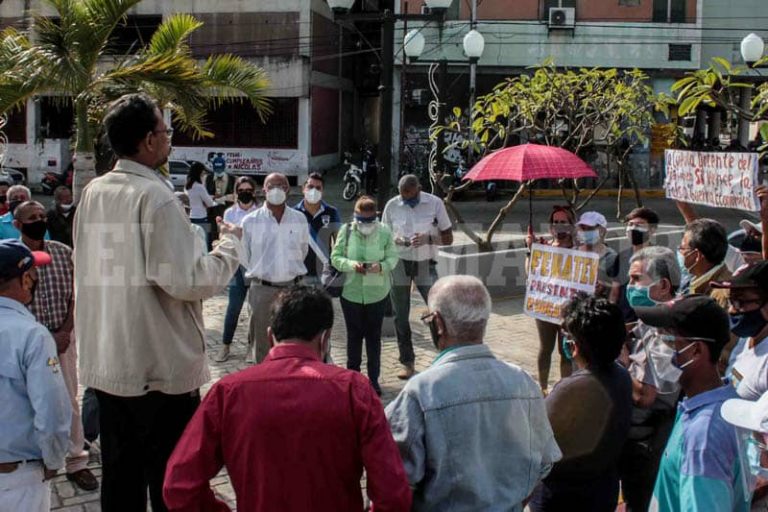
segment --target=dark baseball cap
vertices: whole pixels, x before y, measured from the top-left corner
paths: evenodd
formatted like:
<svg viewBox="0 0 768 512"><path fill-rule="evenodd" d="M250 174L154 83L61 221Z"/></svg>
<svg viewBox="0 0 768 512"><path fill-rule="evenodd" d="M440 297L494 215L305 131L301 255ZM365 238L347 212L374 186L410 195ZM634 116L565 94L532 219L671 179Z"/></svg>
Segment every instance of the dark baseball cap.
<svg viewBox="0 0 768 512"><path fill-rule="evenodd" d="M18 240L12 239L0 240L0 280L8 280L20 276L33 267L45 266L51 263L51 257L48 253L40 251L31 251L28 247Z"/></svg>
<svg viewBox="0 0 768 512"><path fill-rule="evenodd" d="M768 261L760 261L750 265L740 267L735 273L730 280L718 282L713 282L709 285L713 288L757 288L768 291Z"/></svg>
<svg viewBox="0 0 768 512"><path fill-rule="evenodd" d="M706 295L697 294L684 297L653 307L638 307L634 308L635 313L642 322L653 327L676 329L686 336L713 339L718 346L723 347L730 339L730 324L727 312L711 298Z"/></svg>

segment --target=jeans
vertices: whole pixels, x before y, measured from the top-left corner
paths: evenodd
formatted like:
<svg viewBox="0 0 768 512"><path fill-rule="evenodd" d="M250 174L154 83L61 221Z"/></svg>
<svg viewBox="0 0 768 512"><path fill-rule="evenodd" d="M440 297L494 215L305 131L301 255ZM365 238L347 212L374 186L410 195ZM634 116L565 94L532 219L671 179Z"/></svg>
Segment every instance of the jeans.
<svg viewBox="0 0 768 512"><path fill-rule="evenodd" d="M170 395L154 391L138 397L123 397L113 395L97 390L96 394L99 402L103 472L102 481L101 506L103 511L146 511L147 492L148 488L153 512L162 512L167 510L162 497L162 488L167 461L190 419L200 403L200 396L198 391L177 395Z"/></svg>
<svg viewBox="0 0 768 512"><path fill-rule="evenodd" d="M205 230L207 238L207 248L210 252L212 248L212 241L211 224L207 218L196 219L194 218L190 218L190 223L198 225Z"/></svg>
<svg viewBox="0 0 768 512"><path fill-rule="evenodd" d="M230 282L228 288L228 304L225 316L222 342L226 345L231 345L243 305L246 299L248 290L244 278L243 268L239 267Z"/></svg>
<svg viewBox="0 0 768 512"><path fill-rule="evenodd" d="M381 333L383 320L387 302L386 298L378 302L370 304L362 304L349 301L342 297L340 300L347 330L347 368L359 372L362 360L362 344L365 339L367 362L367 369L368 377L375 389L380 390L378 380L380 373L381 345Z"/></svg>
<svg viewBox="0 0 768 512"><path fill-rule="evenodd" d="M415 359L412 342L412 334L410 323L411 282L415 284L421 296L426 302L430 290L437 278L436 263L430 260L416 261L400 260L392 273L392 288L390 295L395 317L395 324L399 353L399 359L402 364L413 364Z"/></svg>

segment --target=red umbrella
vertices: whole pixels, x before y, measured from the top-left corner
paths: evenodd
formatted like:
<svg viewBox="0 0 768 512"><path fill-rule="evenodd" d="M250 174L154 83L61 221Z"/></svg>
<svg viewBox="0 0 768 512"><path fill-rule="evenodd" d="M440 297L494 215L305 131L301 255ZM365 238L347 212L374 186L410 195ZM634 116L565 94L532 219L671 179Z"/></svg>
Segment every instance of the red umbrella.
<svg viewBox="0 0 768 512"><path fill-rule="evenodd" d="M534 144L524 144L495 151L481 160L464 176L463 180L483 181L498 180L517 181L522 182L540 179L551 179L597 177L596 172L577 156L569 151L558 147Z"/></svg>
<svg viewBox="0 0 768 512"><path fill-rule="evenodd" d="M501 180L525 182L540 179L568 179L589 177L596 178L598 174L576 155L564 149L552 146L533 144L524 144L495 151L482 159L464 176L464 180L482 181ZM529 190L529 223L528 232L532 235L532 190Z"/></svg>

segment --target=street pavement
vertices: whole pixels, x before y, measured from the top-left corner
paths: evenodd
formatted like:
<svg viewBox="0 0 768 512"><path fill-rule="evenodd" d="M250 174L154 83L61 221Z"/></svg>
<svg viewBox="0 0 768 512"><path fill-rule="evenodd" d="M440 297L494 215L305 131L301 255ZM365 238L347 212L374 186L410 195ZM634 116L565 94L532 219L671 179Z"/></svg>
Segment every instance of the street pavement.
<svg viewBox="0 0 768 512"><path fill-rule="evenodd" d="M535 379L538 342L534 321L522 313L522 297L495 301L485 341L500 359L521 367ZM245 357L248 312L244 310L235 337L230 360L224 363L215 363L212 358L220 346L222 328L227 302L226 293L222 293L204 302L204 311L209 359L213 377L211 384L226 375L246 368ZM382 401L385 405L393 399L405 384L396 377L399 367L397 346L391 319L385 319L385 334L382 341L381 384L383 391ZM100 511L99 492L86 493L76 488L61 474L54 479L52 492L53 510L62 511ZM426 307L420 296L413 292L411 319L417 371L423 371L429 367L436 354L427 328L418 321ZM503 201L489 203L481 200L461 201L458 206L468 222L480 228L489 225ZM335 363L343 366L346 362L346 332L338 300L335 300L335 320L332 335L332 356ZM527 204L519 204L511 213L499 233L502 238L520 239L523 235L528 221ZM350 219L353 204L340 199L340 175L329 175L325 195L328 201L340 207L342 219ZM663 199L647 199L644 203L659 212L663 223L678 227L682 222L673 202ZM751 216L736 211L701 208L701 213L721 220L729 230L736 229L739 219ZM234 509L236 496L224 471L211 480L214 491ZM545 222L553 204L561 204L562 200L537 198L534 202L534 218L537 225ZM595 198L588 208L603 212L610 220L616 218L616 198ZM99 454L92 454L91 468L98 477L101 473ZM550 386L558 376L558 354L554 351ZM614 221L611 231L613 236L621 235L622 226ZM468 243L467 237L457 233L456 243ZM625 200L625 214L632 206L631 200ZM300 198L293 196L292 204Z"/></svg>
<svg viewBox="0 0 768 512"><path fill-rule="evenodd" d="M536 372L537 336L533 320L522 314L522 299L495 302L489 325L486 341L497 356L506 361L520 366L535 378ZM244 369L251 365L245 363L248 323L247 310L243 312L235 336L230 359L224 363L217 363L212 360L220 345L227 300L226 295L222 293L204 302L204 312L209 360L212 376L211 385L224 376ZM83 492L68 481L62 473L53 480L52 501L52 510L72 512L91 512L100 511L99 492ZM422 371L429 367L437 352L433 346L427 329L419 320L420 315L426 310L426 306L418 294L414 292L411 320L417 371ZM405 383L396 377L399 368L397 344L393 334L382 339L381 384L383 392L382 401L384 405L393 400ZM331 340L333 361L342 366L346 364L346 332L338 299L334 301L335 316ZM212 480L213 491L235 509L235 496L227 475L223 472ZM98 477L101 473L100 458L93 454L89 466ZM553 378L557 376L557 353L553 357ZM385 323L391 323L392 319L386 319ZM207 392L209 385L202 389ZM392 332L394 328L384 329ZM361 367L365 368L365 359Z"/></svg>

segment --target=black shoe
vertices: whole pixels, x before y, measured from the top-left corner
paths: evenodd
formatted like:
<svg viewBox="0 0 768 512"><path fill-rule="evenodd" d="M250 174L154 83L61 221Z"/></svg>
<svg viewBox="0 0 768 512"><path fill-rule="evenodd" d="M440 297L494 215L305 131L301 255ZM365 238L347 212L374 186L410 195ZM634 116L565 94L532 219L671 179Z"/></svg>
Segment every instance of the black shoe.
<svg viewBox="0 0 768 512"><path fill-rule="evenodd" d="M99 483L97 479L89 469L84 469L73 473L67 473L66 478L73 483L79 488L85 491L96 491L99 487Z"/></svg>

